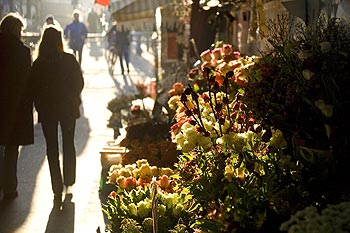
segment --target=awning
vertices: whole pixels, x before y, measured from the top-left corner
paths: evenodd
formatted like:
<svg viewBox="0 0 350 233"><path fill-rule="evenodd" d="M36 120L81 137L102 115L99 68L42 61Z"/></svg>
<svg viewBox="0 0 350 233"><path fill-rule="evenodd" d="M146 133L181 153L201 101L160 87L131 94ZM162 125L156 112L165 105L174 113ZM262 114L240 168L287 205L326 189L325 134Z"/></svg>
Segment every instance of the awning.
<svg viewBox="0 0 350 233"><path fill-rule="evenodd" d="M115 3L111 5L111 11L114 18L115 19L116 19L118 23L128 21L137 21L147 19L153 19L154 17L155 11L158 6L161 6L167 9L171 6L172 6L173 0L129 0L129 3L123 6L123 3L128 1L127 0L123 0L119 2L113 2Z"/></svg>
<svg viewBox="0 0 350 233"><path fill-rule="evenodd" d="M111 12L112 13L118 11L122 9L128 5L136 1L137 0L115 0L111 2L110 3L109 8Z"/></svg>
<svg viewBox="0 0 350 233"><path fill-rule="evenodd" d="M110 2L110 0L95 0L95 4L99 4L103 6L108 6Z"/></svg>

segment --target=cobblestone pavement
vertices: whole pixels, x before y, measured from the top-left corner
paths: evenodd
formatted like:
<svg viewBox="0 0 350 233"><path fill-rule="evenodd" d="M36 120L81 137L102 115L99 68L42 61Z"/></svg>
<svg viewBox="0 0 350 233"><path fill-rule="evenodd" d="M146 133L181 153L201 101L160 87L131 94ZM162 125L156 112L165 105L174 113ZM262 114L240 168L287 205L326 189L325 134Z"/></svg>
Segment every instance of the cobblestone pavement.
<svg viewBox="0 0 350 233"><path fill-rule="evenodd" d="M53 210L53 194L51 188L49 169L45 153L45 142L40 124L35 124L35 144L21 148L18 166L18 187L19 197L10 202L0 201L0 233L81 233L96 232L98 226L103 233L105 227L105 220L102 210L99 194L100 178L101 174L100 151L107 141L113 140L113 130L107 127L107 122L110 116L110 112L106 107L108 102L121 92L127 93L132 92L136 93L135 83L142 82L149 82L154 75L152 55L145 53L140 57L131 52L130 74L122 76L120 70L118 60L113 78L109 75L106 62L101 49L95 44L88 44L84 47L82 67L84 73L85 85L82 95L83 104L81 108L82 116L77 122L76 135L77 163L77 176L72 197L66 196L62 211Z"/></svg>

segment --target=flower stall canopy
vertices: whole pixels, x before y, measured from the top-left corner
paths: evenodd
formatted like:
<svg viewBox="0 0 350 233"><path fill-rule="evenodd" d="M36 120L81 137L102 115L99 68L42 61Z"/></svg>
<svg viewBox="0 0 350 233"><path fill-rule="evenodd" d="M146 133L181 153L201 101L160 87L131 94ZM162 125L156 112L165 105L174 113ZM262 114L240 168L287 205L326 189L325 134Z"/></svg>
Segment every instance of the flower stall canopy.
<svg viewBox="0 0 350 233"><path fill-rule="evenodd" d="M110 2L110 0L95 0L95 4L99 4L103 6L108 6Z"/></svg>
<svg viewBox="0 0 350 233"><path fill-rule="evenodd" d="M112 12L113 18L117 21L119 25L123 25L129 28L144 29L148 29L148 28L152 30L155 23L155 11L158 6L162 7L162 17L166 17L165 24L175 24L175 18L172 13L173 11L172 0L119 0L121 1L112 2L110 5L110 11Z"/></svg>
<svg viewBox="0 0 350 233"><path fill-rule="evenodd" d="M112 1L109 6L112 12L119 10L136 1L137 0L114 0L116 1Z"/></svg>

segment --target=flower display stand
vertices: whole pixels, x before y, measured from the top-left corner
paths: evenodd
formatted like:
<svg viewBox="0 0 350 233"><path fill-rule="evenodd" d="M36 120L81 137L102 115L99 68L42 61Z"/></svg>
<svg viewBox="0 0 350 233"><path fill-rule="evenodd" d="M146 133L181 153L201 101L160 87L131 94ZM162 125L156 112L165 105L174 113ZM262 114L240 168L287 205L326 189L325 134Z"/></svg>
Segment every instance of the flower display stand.
<svg viewBox="0 0 350 233"><path fill-rule="evenodd" d="M101 149L100 153L101 159L101 166L102 168L101 173L100 186L100 190L102 190L103 189L106 182L106 178L108 174L109 169L111 165L120 163L120 162L122 155L128 152L128 148L122 147L118 145L113 142L107 142L107 145Z"/></svg>

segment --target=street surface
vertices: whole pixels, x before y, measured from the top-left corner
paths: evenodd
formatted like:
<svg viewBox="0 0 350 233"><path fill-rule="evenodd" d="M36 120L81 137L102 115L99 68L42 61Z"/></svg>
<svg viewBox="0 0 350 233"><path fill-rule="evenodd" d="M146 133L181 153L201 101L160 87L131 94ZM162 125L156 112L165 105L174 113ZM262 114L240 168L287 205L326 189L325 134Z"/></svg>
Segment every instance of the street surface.
<svg viewBox="0 0 350 233"><path fill-rule="evenodd" d="M106 61L103 54L103 45L88 42L84 48L82 66L84 73L85 85L82 95L81 117L77 120L76 135L77 165L77 173L76 182L73 188L72 198L66 197L62 211L53 210L53 196L50 179L49 168L46 157L45 141L40 125L35 120L35 144L21 148L18 166L18 187L19 197L10 202L0 202L0 233L79 233L96 232L98 226L104 232L106 221L102 212L99 192L101 169L100 156L99 152L106 143L113 140L113 130L106 126L111 113L106 107L108 102L120 93L138 93L134 85L139 82L149 82L154 77L153 58L151 54L144 52L141 57L135 54L134 49L131 49L130 73L122 77L118 59L113 78L109 75Z"/></svg>

